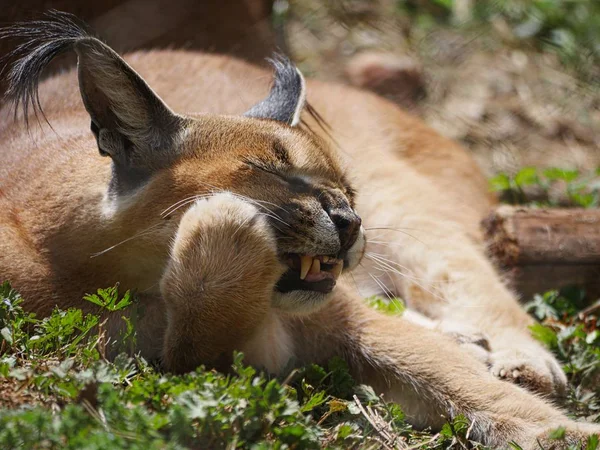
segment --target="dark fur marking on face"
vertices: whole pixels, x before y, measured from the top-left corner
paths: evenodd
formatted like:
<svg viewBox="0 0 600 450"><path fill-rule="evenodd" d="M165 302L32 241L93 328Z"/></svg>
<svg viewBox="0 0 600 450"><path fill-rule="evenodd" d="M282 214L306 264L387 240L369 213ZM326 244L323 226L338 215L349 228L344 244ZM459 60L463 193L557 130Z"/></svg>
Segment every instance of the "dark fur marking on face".
<svg viewBox="0 0 600 450"><path fill-rule="evenodd" d="M340 191L342 190L336 188L335 190L325 189L318 189L318 193L317 197L319 200L324 210L330 215L333 210L340 209L346 209L351 208L350 199L345 195Z"/></svg>
<svg viewBox="0 0 600 450"><path fill-rule="evenodd" d="M314 218L312 213L305 207L300 203L296 201L291 201L281 205L281 209L279 214L286 222L309 226L311 227L316 225L316 222Z"/></svg>
<svg viewBox="0 0 600 450"><path fill-rule="evenodd" d="M291 191L295 194L308 194L310 195L314 193L314 186L302 179L298 177L294 176L289 176L291 177L286 177L286 181L288 181Z"/></svg>
<svg viewBox="0 0 600 450"><path fill-rule="evenodd" d="M277 161L283 165L287 166L291 166L291 163L289 155L287 151L283 145L278 139L273 144L272 148Z"/></svg>

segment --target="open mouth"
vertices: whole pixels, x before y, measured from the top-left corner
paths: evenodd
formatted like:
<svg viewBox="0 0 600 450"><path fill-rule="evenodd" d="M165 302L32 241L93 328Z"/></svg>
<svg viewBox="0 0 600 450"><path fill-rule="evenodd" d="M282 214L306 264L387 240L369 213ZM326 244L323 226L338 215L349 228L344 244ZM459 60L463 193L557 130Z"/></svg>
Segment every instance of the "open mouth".
<svg viewBox="0 0 600 450"><path fill-rule="evenodd" d="M343 260L328 256L323 255L319 256L312 256L292 253L284 255L284 261L290 267L281 278L277 284L277 289L281 292L288 292L296 290L317 291L315 292L327 293L331 292L335 286L338 278L342 272L344 265Z"/></svg>

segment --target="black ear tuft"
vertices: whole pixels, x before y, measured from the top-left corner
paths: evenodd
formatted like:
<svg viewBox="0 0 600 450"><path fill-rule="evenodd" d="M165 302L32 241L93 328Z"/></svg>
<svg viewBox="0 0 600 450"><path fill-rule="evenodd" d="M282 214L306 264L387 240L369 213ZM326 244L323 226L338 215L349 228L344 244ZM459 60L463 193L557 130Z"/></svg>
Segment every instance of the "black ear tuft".
<svg viewBox="0 0 600 450"><path fill-rule="evenodd" d="M58 55L72 49L77 42L86 39L96 39L91 29L76 17L68 13L51 10L44 15L45 19L22 22L18 22L10 26L0 29L0 39L25 39L22 43L5 56L6 60L16 58L12 66L3 67L0 73L5 74L8 87L5 93L5 100L14 107L15 117L18 112L19 108L23 108L24 118L28 125L30 106L36 118L39 113L45 118L39 99L38 86L41 75L46 66Z"/></svg>
<svg viewBox="0 0 600 450"><path fill-rule="evenodd" d="M78 55L78 77L81 96L85 107L90 116L92 132L96 138L100 154L112 157L114 165L112 185L121 193L135 188L154 171L163 167L176 157L176 144L184 123L184 119L172 112L137 73L115 52L95 36L86 25L71 14L51 10L42 20L16 24L0 30L0 38L18 38L26 40L10 54L18 58L7 72L8 89L5 98L15 106L15 115L21 106L27 123L31 108L35 117L39 112L43 115L38 94L39 79L45 67L59 54L72 49Z"/></svg>
<svg viewBox="0 0 600 450"><path fill-rule="evenodd" d="M305 104L306 97L305 88L305 82L301 73L293 63L287 57L277 54L269 60L275 71L273 84L267 98L253 107L244 116L276 120L290 125L295 127L300 121L300 116Z"/></svg>

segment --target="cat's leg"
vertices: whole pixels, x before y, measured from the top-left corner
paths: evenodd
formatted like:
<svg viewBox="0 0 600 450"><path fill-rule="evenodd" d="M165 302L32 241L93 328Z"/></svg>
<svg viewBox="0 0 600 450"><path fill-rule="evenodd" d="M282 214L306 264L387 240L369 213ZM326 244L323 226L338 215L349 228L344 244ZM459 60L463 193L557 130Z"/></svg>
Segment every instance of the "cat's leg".
<svg viewBox="0 0 600 450"><path fill-rule="evenodd" d="M400 186L374 182L371 190L377 193L377 198L385 199L385 208L368 196L359 210L368 221L365 225L369 242L363 266L371 276L379 276L379 281L405 299L410 307L441 323L442 328L454 328L463 333L480 332L488 336L492 352L491 370L496 376L522 384L538 392L562 394L566 386L566 377L552 354L532 338L528 328L533 322L519 304L515 296L509 291L484 253L483 246L476 236L476 224L465 224L460 205L447 199L427 180L409 171L403 171ZM465 207L464 215L474 220L475 215Z"/></svg>
<svg viewBox="0 0 600 450"><path fill-rule="evenodd" d="M462 325L452 324L448 322L442 322L433 320L414 310L408 309L402 313L403 319L416 325L432 330L437 330L445 336L453 340L461 346L463 350L467 350L474 357L483 363L489 366L491 365L490 345L489 340L485 334L476 330L467 328Z"/></svg>
<svg viewBox="0 0 600 450"><path fill-rule="evenodd" d="M173 245L171 257L160 285L168 319L163 348L163 363L166 369L177 372L192 370L202 364L225 369L229 367L233 350L243 350L261 337L262 331L278 329L278 324L271 311L271 300L274 286L286 268L278 261L275 237L265 219L254 206L228 194L218 194L206 200L199 200L188 209L181 220ZM252 361L257 364L268 366L270 362Z"/></svg>
<svg viewBox="0 0 600 450"><path fill-rule="evenodd" d="M432 427L436 431L447 421L459 415L465 415L471 422L469 437L494 448L507 447L509 442L515 441L525 448L538 448L537 440L548 436L551 431L564 426L571 443L586 439L588 435L600 432L600 426L573 422L549 402L515 385L497 380L480 362L473 358L458 345L441 334L397 317L386 316L367 307L361 298L338 286L334 292L334 298L318 313L302 319L292 319L292 327L298 349L300 360L322 362L335 354L344 357L358 381L371 385L388 400L399 403L410 422L418 428Z"/></svg>

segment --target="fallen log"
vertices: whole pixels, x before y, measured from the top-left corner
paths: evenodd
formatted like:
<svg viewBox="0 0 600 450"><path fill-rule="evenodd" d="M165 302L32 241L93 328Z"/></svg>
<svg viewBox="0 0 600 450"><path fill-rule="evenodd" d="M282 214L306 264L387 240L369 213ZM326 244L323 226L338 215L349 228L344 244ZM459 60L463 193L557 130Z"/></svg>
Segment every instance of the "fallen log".
<svg viewBox="0 0 600 450"><path fill-rule="evenodd" d="M584 287L591 297L600 296L600 209L544 209L508 206L500 206L482 222L489 253L507 276L510 285L522 295L523 300L529 300L533 294L553 289L574 285Z"/></svg>

